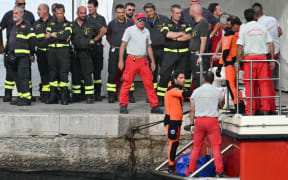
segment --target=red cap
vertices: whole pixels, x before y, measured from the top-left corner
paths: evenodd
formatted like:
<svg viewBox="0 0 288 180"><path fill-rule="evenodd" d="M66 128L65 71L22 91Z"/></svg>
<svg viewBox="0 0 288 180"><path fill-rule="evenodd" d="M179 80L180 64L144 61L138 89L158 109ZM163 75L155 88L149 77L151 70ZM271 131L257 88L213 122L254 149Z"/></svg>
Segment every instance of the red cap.
<svg viewBox="0 0 288 180"><path fill-rule="evenodd" d="M146 17L145 13L137 13L135 16L136 19L145 18L146 18Z"/></svg>

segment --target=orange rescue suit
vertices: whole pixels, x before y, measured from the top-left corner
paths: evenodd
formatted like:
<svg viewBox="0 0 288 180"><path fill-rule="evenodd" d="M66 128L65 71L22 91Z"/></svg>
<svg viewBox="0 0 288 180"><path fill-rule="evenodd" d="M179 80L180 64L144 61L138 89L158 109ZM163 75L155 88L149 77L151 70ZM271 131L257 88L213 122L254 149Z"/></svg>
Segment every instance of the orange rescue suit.
<svg viewBox="0 0 288 180"><path fill-rule="evenodd" d="M183 111L182 107L183 105L184 97L190 97L192 93L191 91L185 91L182 86L172 85L173 86L169 87L165 93L164 98L166 114L165 115L164 124L167 132L169 145L168 154L169 166L175 166L175 159L177 148L179 144L180 133L181 131L181 127L183 115Z"/></svg>
<svg viewBox="0 0 288 180"><path fill-rule="evenodd" d="M219 63L225 66L225 73L227 85L228 89L233 100L233 104L237 104L237 94L236 75L236 70L234 65L236 61L237 39L238 41L239 32L236 32L236 33L231 30L230 30L225 33L225 34L222 39L222 55ZM239 97L243 97L241 91L238 92ZM243 102L243 98L239 98L239 102L241 103Z"/></svg>

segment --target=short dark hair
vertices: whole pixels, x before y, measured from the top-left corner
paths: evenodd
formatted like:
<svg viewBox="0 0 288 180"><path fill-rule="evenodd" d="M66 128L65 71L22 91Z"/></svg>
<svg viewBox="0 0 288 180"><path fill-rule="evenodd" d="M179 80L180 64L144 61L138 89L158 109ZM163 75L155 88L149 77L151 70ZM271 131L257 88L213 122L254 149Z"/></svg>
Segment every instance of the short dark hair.
<svg viewBox="0 0 288 180"><path fill-rule="evenodd" d="M127 6L131 6L135 7L137 6L133 3L131 2L129 2L125 4L125 8L127 8Z"/></svg>
<svg viewBox="0 0 288 180"><path fill-rule="evenodd" d="M210 71L209 71L203 74L203 76L205 81L212 84L214 80L214 73Z"/></svg>
<svg viewBox="0 0 288 180"><path fill-rule="evenodd" d="M124 5L122 4L118 4L115 6L115 10L120 9L124 9Z"/></svg>
<svg viewBox="0 0 288 180"><path fill-rule="evenodd" d="M51 6L52 11L55 11L55 7L56 7L58 3L53 3Z"/></svg>
<svg viewBox="0 0 288 180"><path fill-rule="evenodd" d="M177 79L178 78L180 74L184 74L185 73L180 71L177 71L173 72L173 73L171 77L171 81L172 85L175 85L175 79Z"/></svg>
<svg viewBox="0 0 288 180"><path fill-rule="evenodd" d="M181 6L178 4L173 4L170 9L172 13L173 10L174 12L174 9L181 9Z"/></svg>
<svg viewBox="0 0 288 180"><path fill-rule="evenodd" d="M146 3L143 8L144 12L146 8L151 8L155 10L156 10L155 5L152 3Z"/></svg>
<svg viewBox="0 0 288 180"><path fill-rule="evenodd" d="M241 20L236 16L231 16L230 19L231 25L234 26L235 24L240 25L242 24Z"/></svg>
<svg viewBox="0 0 288 180"><path fill-rule="evenodd" d="M63 9L63 12L65 12L65 8L63 4L56 4L55 8L55 12L57 9Z"/></svg>
<svg viewBox="0 0 288 180"><path fill-rule="evenodd" d="M93 4L94 7L97 7L98 5L98 1L96 0L89 0L88 3L89 4Z"/></svg>
<svg viewBox="0 0 288 180"><path fill-rule="evenodd" d="M252 7L252 8L259 7L262 11L263 9L263 8L262 4L261 4L257 2L253 4Z"/></svg>
<svg viewBox="0 0 288 180"><path fill-rule="evenodd" d="M244 11L244 16L247 22L253 21L254 19L255 13L253 9L251 8L247 9Z"/></svg>
<svg viewBox="0 0 288 180"><path fill-rule="evenodd" d="M210 4L209 5L208 10L213 14L214 11L216 11L216 7L220 4L216 3L212 3Z"/></svg>

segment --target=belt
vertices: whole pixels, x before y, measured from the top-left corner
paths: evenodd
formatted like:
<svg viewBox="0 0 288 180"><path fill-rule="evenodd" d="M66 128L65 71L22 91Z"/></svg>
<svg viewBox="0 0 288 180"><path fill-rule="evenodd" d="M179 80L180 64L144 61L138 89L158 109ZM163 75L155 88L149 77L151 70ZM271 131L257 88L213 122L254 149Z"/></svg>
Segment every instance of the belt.
<svg viewBox="0 0 288 180"><path fill-rule="evenodd" d="M191 54L199 54L199 51L190 51Z"/></svg>
<svg viewBox="0 0 288 180"><path fill-rule="evenodd" d="M141 56L131 55L127 55L135 58L145 58L147 56Z"/></svg>
<svg viewBox="0 0 288 180"><path fill-rule="evenodd" d="M168 52L179 53L189 52L189 48L179 49L174 49L164 48L164 52Z"/></svg>
<svg viewBox="0 0 288 180"><path fill-rule="evenodd" d="M67 47L71 46L68 44L50 44L47 46L54 48Z"/></svg>
<svg viewBox="0 0 288 180"><path fill-rule="evenodd" d="M117 46L113 46L112 44L111 48L114 48L119 49L121 47Z"/></svg>

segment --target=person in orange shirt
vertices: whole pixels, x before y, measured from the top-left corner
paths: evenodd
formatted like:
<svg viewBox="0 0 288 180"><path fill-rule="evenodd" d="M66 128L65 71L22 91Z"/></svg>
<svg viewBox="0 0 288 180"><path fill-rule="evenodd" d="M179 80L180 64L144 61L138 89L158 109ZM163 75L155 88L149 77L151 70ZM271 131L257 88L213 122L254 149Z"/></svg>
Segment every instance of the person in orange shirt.
<svg viewBox="0 0 288 180"><path fill-rule="evenodd" d="M172 76L171 86L169 87L165 93L164 98L166 114L165 115L164 124L167 132L169 145L168 153L169 167L168 172L171 174L175 174L175 159L177 148L179 144L179 140L180 136L182 120L183 116L183 107L182 109L184 98L190 98L192 91L187 91L184 87L185 81L185 77L184 73L179 72L175 72Z"/></svg>
<svg viewBox="0 0 288 180"><path fill-rule="evenodd" d="M220 63L216 71L216 75L217 77L221 77L221 71L223 64L225 68L226 82L226 83L231 96L232 97L235 108L235 113L237 110L237 95L236 74L236 70L234 65L236 61L236 57L237 41L239 34L240 27L242 23L240 19L238 17L234 16L230 18L232 27L231 30L226 31L226 32L222 39L222 55L220 61ZM245 114L245 105L243 100L241 91L239 90L238 94L239 98L239 113L244 114Z"/></svg>

